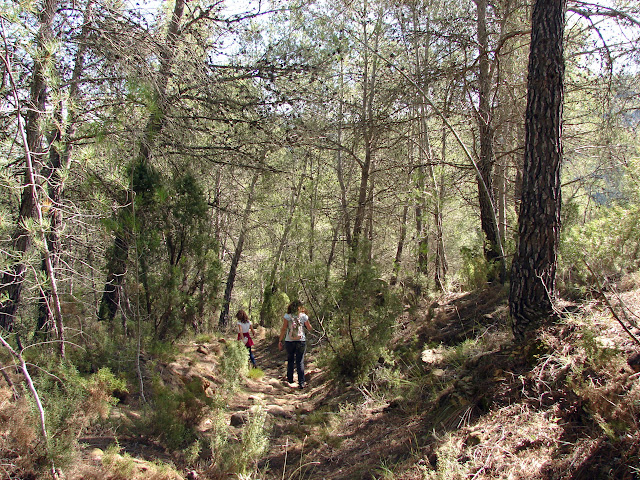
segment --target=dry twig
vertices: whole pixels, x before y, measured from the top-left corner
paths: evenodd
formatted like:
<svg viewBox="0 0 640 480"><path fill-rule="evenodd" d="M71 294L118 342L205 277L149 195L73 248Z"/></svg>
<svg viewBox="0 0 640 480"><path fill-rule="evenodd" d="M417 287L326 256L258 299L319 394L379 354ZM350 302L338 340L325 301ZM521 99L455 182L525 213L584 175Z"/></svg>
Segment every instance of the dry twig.
<svg viewBox="0 0 640 480"><path fill-rule="evenodd" d="M629 329L622 320L615 310L608 298L605 294L600 284L599 280L597 276L594 272L589 264L584 260L583 260L587 268L594 278L598 292L600 296L611 313L612 315L618 322L633 341L638 345L640 345L640 341Z"/></svg>

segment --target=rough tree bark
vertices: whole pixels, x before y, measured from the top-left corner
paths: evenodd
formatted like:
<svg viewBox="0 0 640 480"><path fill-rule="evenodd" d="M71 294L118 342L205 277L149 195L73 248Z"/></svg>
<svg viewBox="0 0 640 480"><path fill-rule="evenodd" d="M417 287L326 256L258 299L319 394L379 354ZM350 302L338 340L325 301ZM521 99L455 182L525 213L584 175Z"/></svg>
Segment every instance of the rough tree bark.
<svg viewBox="0 0 640 480"><path fill-rule="evenodd" d="M532 325L552 314L560 223L561 191L560 177L562 150L561 141L564 72L563 41L566 0L536 0L532 15L532 27L529 63L527 107L525 122L525 157L519 219L519 243L512 266L509 304L513 322L513 332L517 338L523 339L526 332Z"/></svg>
<svg viewBox="0 0 640 480"><path fill-rule="evenodd" d="M34 57L34 61L28 108L26 109L25 124L27 143L25 147L33 157L33 174L38 178L43 152L43 133L41 129L41 119L45 112L48 95L46 73L48 65L52 58L48 51L54 38L53 21L57 10L58 0L45 0L38 18L40 24L36 42L37 53ZM27 265L19 259L2 277L0 293L7 295L6 299L0 303L0 327L4 328L10 332L13 328L16 314L20 301ZM34 189L29 182L29 172L26 172L21 198L20 210L16 224L17 228L12 237L13 241L13 248L16 255L22 256L30 249L32 242L31 236L24 226L25 219L33 218L34 214L35 199L33 195Z"/></svg>
<svg viewBox="0 0 640 480"><path fill-rule="evenodd" d="M49 160L43 169L43 175L46 179L47 191L51 206L48 214L50 226L50 231L47 237L48 248L50 252L54 271L58 271L62 252L61 232L63 224L62 205L64 189L64 177L63 172L68 171L71 165L73 146L72 139L77 127L77 110L75 106L79 92L79 88L85 61L85 54L88 47L86 42L80 42L75 56L74 67L70 84L66 108L67 114L67 127L64 133L61 128L63 115L61 104L57 115L60 119L49 139ZM49 288L42 293L36 328L40 331L47 331L53 319L51 308L51 292ZM84 39L88 36L92 17L93 1L89 0L85 8L83 24L80 37ZM43 269L46 273L46 266L43 260Z"/></svg>
<svg viewBox="0 0 640 480"><path fill-rule="evenodd" d="M21 138L25 154L26 187L30 189L36 223L36 231L39 237L41 243L42 255L44 259L45 272L48 276L51 295L51 305L48 307L52 310L55 321L55 327L59 344L60 355L64 358L65 352L65 343L62 312L58 292L56 276L53 267L51 255L48 249L44 219L43 211L39 200L38 195L33 157L29 149L29 143L28 134L22 114L22 107L20 103L19 93L11 70L11 66L6 57L3 58L6 67L7 75L14 99L15 103L18 107L17 114L17 120L18 132ZM16 341L20 343L19 336Z"/></svg>

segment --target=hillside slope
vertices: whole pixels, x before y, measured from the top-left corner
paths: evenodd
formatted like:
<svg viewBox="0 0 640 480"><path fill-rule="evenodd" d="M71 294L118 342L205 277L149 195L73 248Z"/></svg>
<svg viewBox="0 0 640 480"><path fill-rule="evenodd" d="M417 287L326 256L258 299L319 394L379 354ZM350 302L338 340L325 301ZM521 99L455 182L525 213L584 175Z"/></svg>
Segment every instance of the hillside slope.
<svg viewBox="0 0 640 480"><path fill-rule="evenodd" d="M639 349L601 302L593 301L578 305L566 305L561 322L538 329L535 340L525 347L515 344L508 325L505 293L497 288L480 292L454 294L407 311L398 321L393 348L395 363L381 363L365 385L349 385L337 380L315 386L310 403L314 411L297 417L296 422L274 436L276 443L289 445L285 474L280 458L269 458L262 472L263 478L390 479L522 478L533 479L640 479L640 437L637 432L640 407L640 374L628 364ZM631 289L620 297L631 310L638 313L640 292Z"/></svg>
<svg viewBox="0 0 640 480"><path fill-rule="evenodd" d="M114 407L109 419L94 426L80 440L80 456L61 476L70 479L215 479L219 478L292 479L575 479L640 479L640 374L633 358L640 350L602 302L594 301L565 306L561 321L540 328L527 346L515 344L508 325L505 290L491 288L483 291L452 294L407 308L397 322L389 355L381 359L366 381L358 384L334 377L323 367L322 346L311 343L307 357L308 388L301 391L284 382L285 358L277 349L276 332L260 329L255 348L261 374L240 378L239 389L228 389L223 371L223 353L232 336L181 346L179 356L166 360L146 356L147 397L170 391L178 398L163 429L175 429L175 419L192 425L200 441L188 446L173 446L166 432L149 430L149 415L161 421L158 402L151 410L133 394ZM634 314L640 311L640 292L631 281L625 291L615 298L615 306L622 301L628 308L625 322L636 336L640 334Z"/></svg>

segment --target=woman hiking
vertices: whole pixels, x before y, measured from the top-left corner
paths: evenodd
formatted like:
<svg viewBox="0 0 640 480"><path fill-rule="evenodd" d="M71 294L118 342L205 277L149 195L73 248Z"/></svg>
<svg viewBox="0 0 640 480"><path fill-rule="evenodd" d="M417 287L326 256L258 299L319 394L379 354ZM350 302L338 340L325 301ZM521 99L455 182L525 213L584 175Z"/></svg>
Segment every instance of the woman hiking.
<svg viewBox="0 0 640 480"><path fill-rule="evenodd" d="M287 308L287 313L284 315L283 324L280 332L278 349L283 351L283 339L287 354L287 380L290 384L293 383L293 377L294 365L297 372L298 385L301 390L305 387L304 364L304 356L306 349L306 339L305 328L310 330L311 326L305 309L300 301L294 300Z"/></svg>

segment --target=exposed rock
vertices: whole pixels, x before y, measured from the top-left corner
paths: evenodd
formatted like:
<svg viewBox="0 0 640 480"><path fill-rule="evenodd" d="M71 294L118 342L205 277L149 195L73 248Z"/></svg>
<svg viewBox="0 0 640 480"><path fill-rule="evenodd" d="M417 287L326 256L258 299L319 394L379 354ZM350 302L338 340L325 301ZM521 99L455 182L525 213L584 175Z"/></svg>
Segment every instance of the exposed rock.
<svg viewBox="0 0 640 480"><path fill-rule="evenodd" d="M444 359L444 355L440 349L431 349L429 348L424 350L421 354L421 358L424 363L431 364L439 363Z"/></svg>
<svg viewBox="0 0 640 480"><path fill-rule="evenodd" d="M231 417L230 421L230 425L236 427L240 427L247 423L248 419L247 413L243 412L235 412Z"/></svg>
<svg viewBox="0 0 640 480"><path fill-rule="evenodd" d="M628 359L627 362L630 367L634 370L635 373L640 372L640 352L632 354Z"/></svg>
<svg viewBox="0 0 640 480"><path fill-rule="evenodd" d="M286 418L290 417L291 414L288 412L282 407L278 405L271 405L266 408L267 413L275 417Z"/></svg>
<svg viewBox="0 0 640 480"><path fill-rule="evenodd" d="M201 354L204 355L209 355L209 349L204 345L199 345L197 349L196 348L196 352Z"/></svg>
<svg viewBox="0 0 640 480"><path fill-rule="evenodd" d="M197 427L200 432L205 432L209 430L213 427L213 420L209 418L204 418Z"/></svg>
<svg viewBox="0 0 640 480"><path fill-rule="evenodd" d="M169 364L168 363L167 367L171 372L179 376L184 377L189 377L190 375L190 369L188 365L183 365L177 362L173 362Z"/></svg>
<svg viewBox="0 0 640 480"><path fill-rule="evenodd" d="M279 379L275 378L269 378L267 381L268 384L272 386L281 386L281 382Z"/></svg>
<svg viewBox="0 0 640 480"><path fill-rule="evenodd" d="M89 457L93 460L100 462L101 462L104 455L104 451L99 448L93 448L89 453Z"/></svg>

